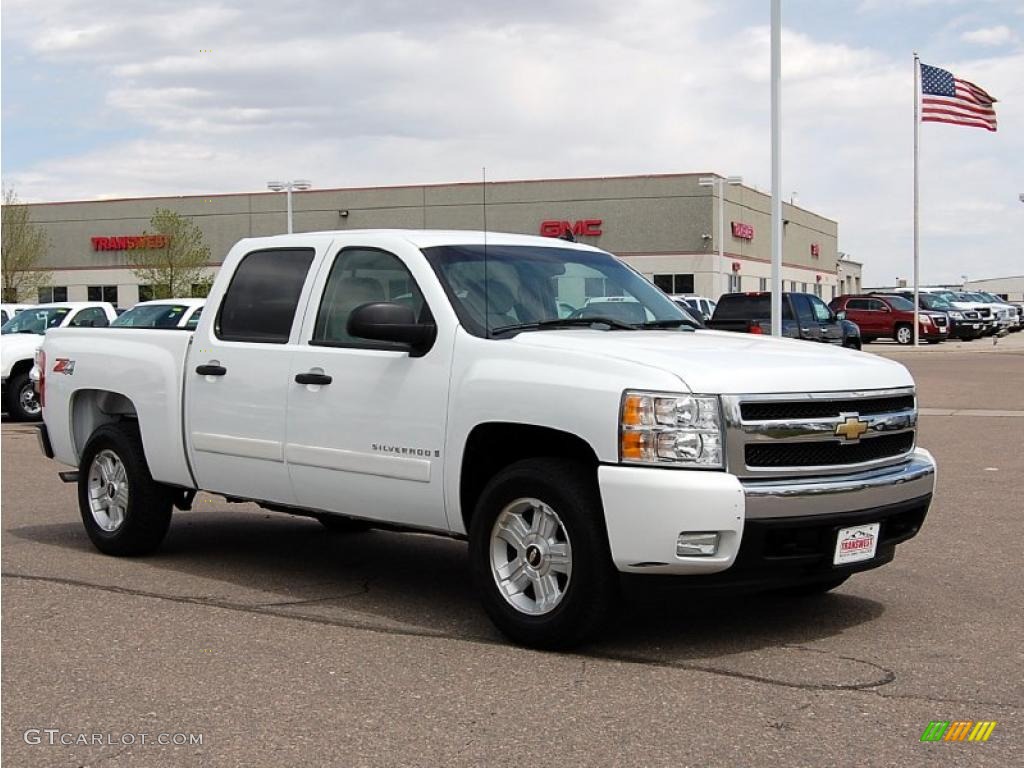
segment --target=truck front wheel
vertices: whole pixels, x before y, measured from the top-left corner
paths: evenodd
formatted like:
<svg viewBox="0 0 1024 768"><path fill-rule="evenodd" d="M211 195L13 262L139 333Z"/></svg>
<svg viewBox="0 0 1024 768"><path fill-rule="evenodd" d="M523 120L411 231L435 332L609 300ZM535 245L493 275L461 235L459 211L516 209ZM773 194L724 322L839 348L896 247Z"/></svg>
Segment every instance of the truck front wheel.
<svg viewBox="0 0 1024 768"><path fill-rule="evenodd" d="M100 426L93 434L83 452L79 469L78 490L80 511L87 532L94 545L107 555L130 556L147 554L157 549L166 535L171 519L173 498L168 489L153 480L146 462L138 426L130 421Z"/></svg>
<svg viewBox="0 0 1024 768"><path fill-rule="evenodd" d="M618 581L611 559L601 503L594 474L581 463L560 458L522 460L503 469L487 485L480 498L470 525L470 558L474 581L484 607L497 628L516 643L539 648L555 649L575 646L599 630L614 604Z"/></svg>

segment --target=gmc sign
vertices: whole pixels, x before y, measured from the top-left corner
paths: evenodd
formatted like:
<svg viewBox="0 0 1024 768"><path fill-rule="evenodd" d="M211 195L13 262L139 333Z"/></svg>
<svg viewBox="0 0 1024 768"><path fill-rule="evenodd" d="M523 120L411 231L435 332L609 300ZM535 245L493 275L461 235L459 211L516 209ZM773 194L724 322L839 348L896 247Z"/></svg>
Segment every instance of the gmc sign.
<svg viewBox="0 0 1024 768"><path fill-rule="evenodd" d="M562 220L545 220L540 223L540 232L542 236L558 238L569 232L576 236L600 236L602 232L602 219L586 219L573 222Z"/></svg>

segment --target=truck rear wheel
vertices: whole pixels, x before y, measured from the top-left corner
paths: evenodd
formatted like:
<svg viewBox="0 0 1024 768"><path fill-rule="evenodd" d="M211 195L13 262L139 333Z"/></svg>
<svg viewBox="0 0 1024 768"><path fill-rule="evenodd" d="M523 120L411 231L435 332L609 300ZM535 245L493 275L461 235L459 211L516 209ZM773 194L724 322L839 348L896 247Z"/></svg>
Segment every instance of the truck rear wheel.
<svg viewBox="0 0 1024 768"><path fill-rule="evenodd" d="M171 519L173 497L167 488L153 480L146 463L140 434L137 425L131 422L103 425L94 432L83 452L79 472L78 489L80 512L87 532L94 545L107 555L130 556L147 554L157 549L166 535Z"/></svg>
<svg viewBox="0 0 1024 768"><path fill-rule="evenodd" d="M549 649L569 648L586 640L600 628L613 607L619 583L611 560L601 503L593 472L580 463L560 458L522 460L503 469L487 485L480 498L470 525L470 558L474 582L486 612L500 631L512 640L523 645Z"/></svg>

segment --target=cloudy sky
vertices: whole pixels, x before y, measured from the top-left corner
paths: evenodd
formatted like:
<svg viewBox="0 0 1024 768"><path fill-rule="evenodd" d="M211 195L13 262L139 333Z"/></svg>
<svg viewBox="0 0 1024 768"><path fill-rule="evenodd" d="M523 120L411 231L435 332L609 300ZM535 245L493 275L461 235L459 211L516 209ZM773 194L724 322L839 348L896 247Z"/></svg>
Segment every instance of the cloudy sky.
<svg viewBox="0 0 1024 768"><path fill-rule="evenodd" d="M476 180L486 164L489 180L700 171L737 174L764 191L770 187L769 122L769 0L432 0L307 0L301 3L92 0L4 0L2 16L2 175L26 201L263 190L266 179L309 177L320 187ZM1024 273L1024 205L1017 198L1024 190L1024 2L1012 0L783 0L783 189L801 205L840 221L840 249L865 262L868 284L910 275L912 204L912 52L985 88L998 99L998 133L938 124L922 125L922 262L925 281Z"/></svg>

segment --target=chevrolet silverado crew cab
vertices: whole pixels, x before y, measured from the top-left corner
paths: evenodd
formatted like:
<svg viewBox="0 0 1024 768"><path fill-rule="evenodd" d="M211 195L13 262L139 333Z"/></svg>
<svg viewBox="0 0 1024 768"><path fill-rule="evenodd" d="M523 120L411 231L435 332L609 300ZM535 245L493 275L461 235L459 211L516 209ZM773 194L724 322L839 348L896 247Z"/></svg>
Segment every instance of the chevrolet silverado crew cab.
<svg viewBox="0 0 1024 768"><path fill-rule="evenodd" d="M931 455L916 445L917 406L913 379L902 365L873 355L784 339L695 330L669 297L611 254L589 246L537 237L456 231L339 231L241 240L225 258L196 330L50 331L41 350L42 446L47 455L74 468L83 525L97 548L110 555L138 555L157 549L169 527L173 507L187 508L198 489L321 520L331 530L366 524L467 538L471 573L485 609L499 629L518 643L564 648L592 635L616 606L621 573L681 577L692 585L823 591L893 559L895 547L920 531L932 497L935 469ZM637 306L632 322L591 312L560 318L560 305L583 309L592 295L624 297Z"/></svg>
<svg viewBox="0 0 1024 768"><path fill-rule="evenodd" d="M76 328L107 327L117 316L113 305L105 302L57 302L32 306L19 311L0 328L0 357L2 361L2 401L4 410L14 420L39 420L41 412L34 385L30 378L36 352L42 345L44 334L52 329L72 327Z"/></svg>

